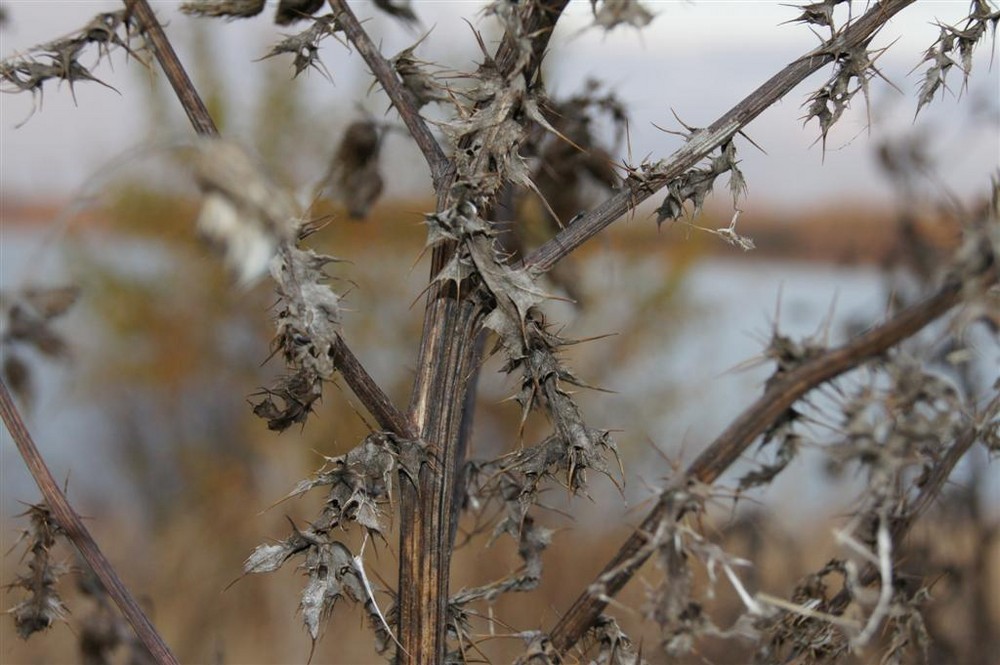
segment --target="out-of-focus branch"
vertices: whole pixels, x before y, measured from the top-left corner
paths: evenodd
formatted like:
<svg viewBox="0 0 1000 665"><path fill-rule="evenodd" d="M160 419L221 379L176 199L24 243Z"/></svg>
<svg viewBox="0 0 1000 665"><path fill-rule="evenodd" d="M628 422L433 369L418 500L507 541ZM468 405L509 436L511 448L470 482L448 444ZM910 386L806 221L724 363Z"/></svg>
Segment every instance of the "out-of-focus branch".
<svg viewBox="0 0 1000 665"><path fill-rule="evenodd" d="M219 132L206 107L154 14L147 0L125 0L125 3L141 22L143 31L148 35L155 55L198 135L215 138L219 137ZM405 417L391 402L388 397L370 375L339 335L333 352L337 355L337 367L348 385L366 408L376 419L380 426L402 438L413 438L413 432Z"/></svg>
<svg viewBox="0 0 1000 665"><path fill-rule="evenodd" d="M755 439L775 424L793 404L811 390L875 357L916 333L957 304L961 300L962 284L958 278L950 280L932 297L900 312L891 319L844 345L830 350L802 364L771 383L761 397L749 407L691 463L678 483L696 482L711 484L742 455ZM671 506L669 491L663 493L659 501L589 587L577 599L551 632L551 640L558 652L565 653L583 636L607 605L608 599L620 591L645 562L653 551L646 545Z"/></svg>
<svg viewBox="0 0 1000 665"><path fill-rule="evenodd" d="M329 4L339 24L350 41L358 51L390 99L424 156L430 168L433 182L436 189L448 171L449 161L424 120L419 113L419 106L413 95L402 83L392 66L381 53L363 28L345 0L329 0Z"/></svg>
<svg viewBox="0 0 1000 665"><path fill-rule="evenodd" d="M585 242L698 163L714 150L731 139L749 123L812 74L836 59L838 55L867 43L888 20L916 0L885 0L877 4L828 43L792 62L708 127L695 133L687 143L670 157L647 172L632 175L625 182L622 190L562 230L525 259L524 266L544 273Z"/></svg>
<svg viewBox="0 0 1000 665"><path fill-rule="evenodd" d="M163 665L174 665L178 662L139 605L123 583L113 567L103 554L80 518L73 509L46 465L19 413L5 382L0 378L0 414L53 516L62 530L94 572L129 623L142 643L157 662Z"/></svg>

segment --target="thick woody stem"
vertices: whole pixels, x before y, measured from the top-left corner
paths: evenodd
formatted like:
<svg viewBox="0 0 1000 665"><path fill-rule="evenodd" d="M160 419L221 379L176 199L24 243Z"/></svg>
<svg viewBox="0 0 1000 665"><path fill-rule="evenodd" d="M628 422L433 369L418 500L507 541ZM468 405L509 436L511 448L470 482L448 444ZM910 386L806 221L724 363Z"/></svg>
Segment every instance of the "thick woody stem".
<svg viewBox="0 0 1000 665"><path fill-rule="evenodd" d="M416 487L404 480L400 494L400 561L397 605L399 612L398 637L402 648L397 651L397 663L443 663L445 658L448 590L453 524L458 512L453 505L459 495L456 486L465 453L462 431L464 405L473 403L467 393L478 361L478 339L484 314L483 304L471 297L473 288L460 293L452 286L436 284L429 289L409 416L434 462L421 468ZM524 75L532 79L567 0L544 0L523 5L525 34L532 35L532 59ZM516 61L517 47L514 37L506 34L493 60L502 73L509 73ZM456 173L450 168L436 188L439 211L448 208ZM454 249L445 245L435 248L431 262L431 275L437 274Z"/></svg>

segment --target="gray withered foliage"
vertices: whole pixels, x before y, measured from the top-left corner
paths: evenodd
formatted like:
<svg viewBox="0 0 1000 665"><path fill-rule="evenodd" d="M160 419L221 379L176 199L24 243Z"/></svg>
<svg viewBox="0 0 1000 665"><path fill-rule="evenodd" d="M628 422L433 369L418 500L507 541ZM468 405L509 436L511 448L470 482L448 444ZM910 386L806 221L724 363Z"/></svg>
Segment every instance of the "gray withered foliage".
<svg viewBox="0 0 1000 665"><path fill-rule="evenodd" d="M227 260L242 284L248 285L269 271L278 296L274 348L281 353L289 371L273 387L263 390L261 398L254 406L254 413L267 421L270 429L283 430L295 423L304 422L322 391L322 383L333 378L335 370L333 352L341 321L339 297L330 286L324 267L335 259L298 246L298 242L313 229L303 224L294 197L269 179L247 153L236 144L220 140L206 140L199 145L195 155L195 177L204 194L197 227L203 236L221 247Z"/></svg>
<svg viewBox="0 0 1000 665"><path fill-rule="evenodd" d="M193 0L181 4L180 11L186 14L207 17L223 17L231 19L248 18L258 15L262 12L266 4L266 0Z"/></svg>
<svg viewBox="0 0 1000 665"><path fill-rule="evenodd" d="M47 288L29 287L16 292L0 292L0 349L3 353L2 375L4 380L23 402L30 404L33 396L33 384L31 370L22 350L31 349L51 359L65 359L68 355L68 346L64 336L53 327L53 322L70 309L79 297L79 289L73 286Z"/></svg>
<svg viewBox="0 0 1000 665"><path fill-rule="evenodd" d="M735 206L746 191L746 182L738 163L734 140L730 140L719 147L717 155L709 157L708 164L690 169L671 181L666 187L667 193L662 203L657 209L657 225L667 220L678 220L686 213L686 207L690 205L693 217L699 214L718 177L726 172L730 174L730 189ZM697 129L685 126L687 131L684 135L690 140L696 135Z"/></svg>
<svg viewBox="0 0 1000 665"><path fill-rule="evenodd" d="M383 131L373 119L363 119L351 123L345 130L326 173L322 178L321 187L331 191L335 200L347 208L349 216L354 219L362 219L366 216L383 191L384 183L379 161L382 145Z"/></svg>
<svg viewBox="0 0 1000 665"><path fill-rule="evenodd" d="M1000 10L995 10L988 0L972 0L969 15L961 28L939 23L940 31L938 39L925 52L922 63L930 63L924 75L918 95L917 113L932 100L939 89L944 90L947 76L952 67L957 65L963 73L963 88L967 85L972 68L972 58L975 48L988 32L995 39L997 25L1000 21Z"/></svg>
<svg viewBox="0 0 1000 665"><path fill-rule="evenodd" d="M805 125L815 117L820 127L820 139L825 153L828 132L849 107L851 101L860 90L868 108L870 104L869 92L871 78L883 76L874 64L885 48L876 52L868 50L867 43L846 49L836 46L836 39L831 39L827 48L835 49L830 53L836 58L833 73L826 83L808 97L806 114L803 119Z"/></svg>
<svg viewBox="0 0 1000 665"><path fill-rule="evenodd" d="M820 0L822 1L794 6L802 11L801 15L789 22L794 22L830 28L831 35L836 33L836 27L834 21L834 11L836 6L846 2L850 3L851 0Z"/></svg>
<svg viewBox="0 0 1000 665"><path fill-rule="evenodd" d="M254 405L253 413L267 420L269 429L281 431L296 423L303 423L311 412L313 404L322 396L322 383L333 378L335 372L334 347L339 334L341 317L339 296L328 284L329 278L323 268L335 259L308 249L303 250L291 243L284 243L271 265L271 274L279 299L276 320L277 331L272 346L281 353L289 372L272 387L264 390L262 399Z"/></svg>
<svg viewBox="0 0 1000 665"><path fill-rule="evenodd" d="M30 523L19 539L25 543L25 551L27 572L17 574L15 580L7 585L6 589L21 589L27 593L26 598L7 610L14 620L15 627L20 637L27 639L34 633L46 630L55 622L63 619L67 612L57 588L58 579L70 570L68 566L53 560L53 550L63 530L55 521L48 506L44 504L34 504L23 514L28 516Z"/></svg>
<svg viewBox="0 0 1000 665"><path fill-rule="evenodd" d="M36 98L36 107L32 112L41 107L44 84L48 81L66 81L75 100L74 83L81 81L93 81L111 89L113 88L96 77L90 70L102 60L110 57L111 48L120 48L144 63L139 51L145 48L145 43L133 50L131 43L133 39L142 37L137 21L126 8L119 11L98 14L82 28L64 37L41 44L30 49L24 54L0 60L0 89L4 92L29 92ZM96 54L95 65L85 65L80 61L85 55Z"/></svg>
<svg viewBox="0 0 1000 665"><path fill-rule="evenodd" d="M309 17L314 22L310 27L296 34L288 36L274 46L262 59L273 57L282 54L293 54L294 77L311 67L314 68L327 78L331 78L329 72L319 57L319 49L321 40L343 30L332 13L319 17Z"/></svg>
<svg viewBox="0 0 1000 665"><path fill-rule="evenodd" d="M437 101L447 101L452 98L448 93L448 87L438 81L436 77L427 71L432 64L418 58L415 54L416 49L430 33L426 34L411 46L402 50L389 60L405 86L413 95L419 109L429 103Z"/></svg>
<svg viewBox="0 0 1000 665"><path fill-rule="evenodd" d="M304 529L292 528L292 534L280 542L258 546L244 562L244 574L274 572L294 556L304 559L300 565L308 579L301 596L300 607L305 625L313 640L318 639L323 624L341 598L362 604L375 632L377 649L381 654L390 646L391 635L386 620L376 601L373 588L365 574L361 556L354 556L345 545L332 537L335 529L347 530L350 523L357 523L370 534L382 535L381 508L390 502L392 479L401 469L398 443L389 434L377 433L369 436L361 444L342 456L327 459L323 469L312 477L299 483L288 496L293 498L317 487L329 487L320 517Z"/></svg>
<svg viewBox="0 0 1000 665"><path fill-rule="evenodd" d="M344 455L327 459L324 467L311 478L301 481L288 496L299 496L312 489L319 487L329 487L322 515L319 520L312 524L312 528L327 531L354 521L372 534L381 534L383 529L381 519L383 506L390 504L393 476L399 470L398 447L389 434L377 433L369 436L359 445Z"/></svg>
<svg viewBox="0 0 1000 665"><path fill-rule="evenodd" d="M620 25L627 25L637 28L643 28L653 20L654 16L639 0L591 0L591 5L594 18L594 25L609 31Z"/></svg>

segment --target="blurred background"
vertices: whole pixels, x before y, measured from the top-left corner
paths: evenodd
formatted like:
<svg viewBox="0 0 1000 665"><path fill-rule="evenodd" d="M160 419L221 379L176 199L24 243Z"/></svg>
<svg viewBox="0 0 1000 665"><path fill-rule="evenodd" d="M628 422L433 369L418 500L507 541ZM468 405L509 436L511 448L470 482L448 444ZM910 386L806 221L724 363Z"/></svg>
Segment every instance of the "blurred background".
<svg viewBox="0 0 1000 665"><path fill-rule="evenodd" d="M3 344L4 360L24 367L20 402L35 440L98 540L183 662L270 663L307 661L312 646L296 612L302 579L292 565L272 575L236 580L251 549L314 517L322 497L309 496L271 507L329 457L345 453L369 432L365 417L347 388L328 386L321 406L305 426L276 435L249 411L248 398L283 370L279 359L268 360L274 296L268 283L237 289L219 259L196 237L197 193L181 154L194 135L163 78L119 50L92 71L112 89L92 82L46 86L43 100L27 93L0 95L0 289L6 294L70 285L80 290L77 302L49 325L60 342L42 348ZM758 246L749 254L685 223L655 225L655 200L583 248L546 286L573 301L553 301L548 314L572 338L613 335L572 348L568 361L583 380L612 392L579 394L589 424L615 430L626 471L624 499L607 479L592 478L591 501L553 495L551 526L563 529L546 555L546 574L533 599L503 597L495 611L515 631L550 626L642 517L645 500L759 394L771 367L755 364L775 325L794 338L819 333L834 343L886 316L890 295L914 293L920 281L913 247L944 253L956 241L955 204L974 208L1000 163L1000 86L994 41L981 43L967 88L954 70L943 95L914 118L924 52L939 35L935 22L956 23L967 13L967 3L922 1L893 20L875 40L883 80L873 80L867 109L860 96L821 146L816 122L803 126L804 101L830 74L823 70L754 122L737 145L749 190L737 228ZM682 138L664 131L709 124L785 65L820 43L790 6L769 2L648 2L656 17L643 31L590 29L590 2L572 2L552 41L544 72L552 97L571 98L596 79L628 109L627 140L607 118L595 119L595 137L617 161L659 160L681 146ZM294 79L290 55L260 60L280 38L306 26L276 27L270 9L252 20L228 22L187 17L171 2L152 3L224 135L252 148L274 177L307 203L349 124L366 116L397 122L358 56L331 38L323 42L321 57L332 81L311 69ZM309 240L315 249L347 260L331 269L347 302L344 337L398 406L408 403L428 271L422 213L434 209L429 179L418 149L399 131L385 134L381 165L386 189L364 220L354 222L336 202L320 201L315 212L332 220ZM909 558L914 567L949 571L928 622L942 662L990 662L975 646L1000 632L1000 604L983 591L1000 582L997 528L1000 480L977 449L956 474L943 507L914 531ZM837 552L830 529L851 507L851 478L830 477L823 454L809 450L770 486L722 507L709 531L735 553L760 562L748 585L779 596ZM448 69L472 69L482 56L467 22L481 20L479 3L423 0L414 4L419 24L400 24L365 2L351 3L384 53L394 55L430 31L417 54ZM80 28L99 12L119 9L114 2L1 2L0 53L6 58ZM8 618L0 623L0 662L18 663L77 662L81 624L97 611L94 601L67 584L68 622L22 643ZM517 444L517 406L505 401L515 389L494 358L484 365L471 456L490 457ZM25 505L39 498L6 430L0 448L2 583L9 584L21 564L17 540ZM311 662L376 662L361 611L340 604ZM452 588L484 583L519 565L515 545L502 540L484 554L476 541L457 553ZM968 384L981 391L996 378L1000 345L986 333L973 339ZM728 226L734 207L723 181L695 224L710 229ZM396 566L392 533L366 557L372 573L392 585ZM657 636L625 610L618 617L655 663ZM528 203L518 214L530 240L548 235L539 205ZM639 609L657 573L651 569L620 596L623 604ZM520 642L498 636L484 648L500 663L519 653ZM596 181L578 191L581 210L607 194ZM720 626L735 600L722 589L716 600ZM547 423L529 420L524 441L538 440ZM486 18L481 31L489 46L499 35ZM441 119L446 109L432 104L425 114ZM727 653L706 644L705 657Z"/></svg>

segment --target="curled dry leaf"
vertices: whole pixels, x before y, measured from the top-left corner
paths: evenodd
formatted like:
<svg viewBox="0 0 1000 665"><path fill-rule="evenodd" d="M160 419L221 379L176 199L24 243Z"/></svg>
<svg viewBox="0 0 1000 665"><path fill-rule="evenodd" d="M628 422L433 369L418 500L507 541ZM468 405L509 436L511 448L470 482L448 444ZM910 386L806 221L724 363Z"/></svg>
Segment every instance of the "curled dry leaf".
<svg viewBox="0 0 1000 665"><path fill-rule="evenodd" d="M332 189L336 200L344 205L353 219L360 219L366 217L371 207L381 194L384 185L379 166L379 160L382 136L376 123L370 120L362 120L353 123L347 127L324 179L326 185Z"/></svg>

